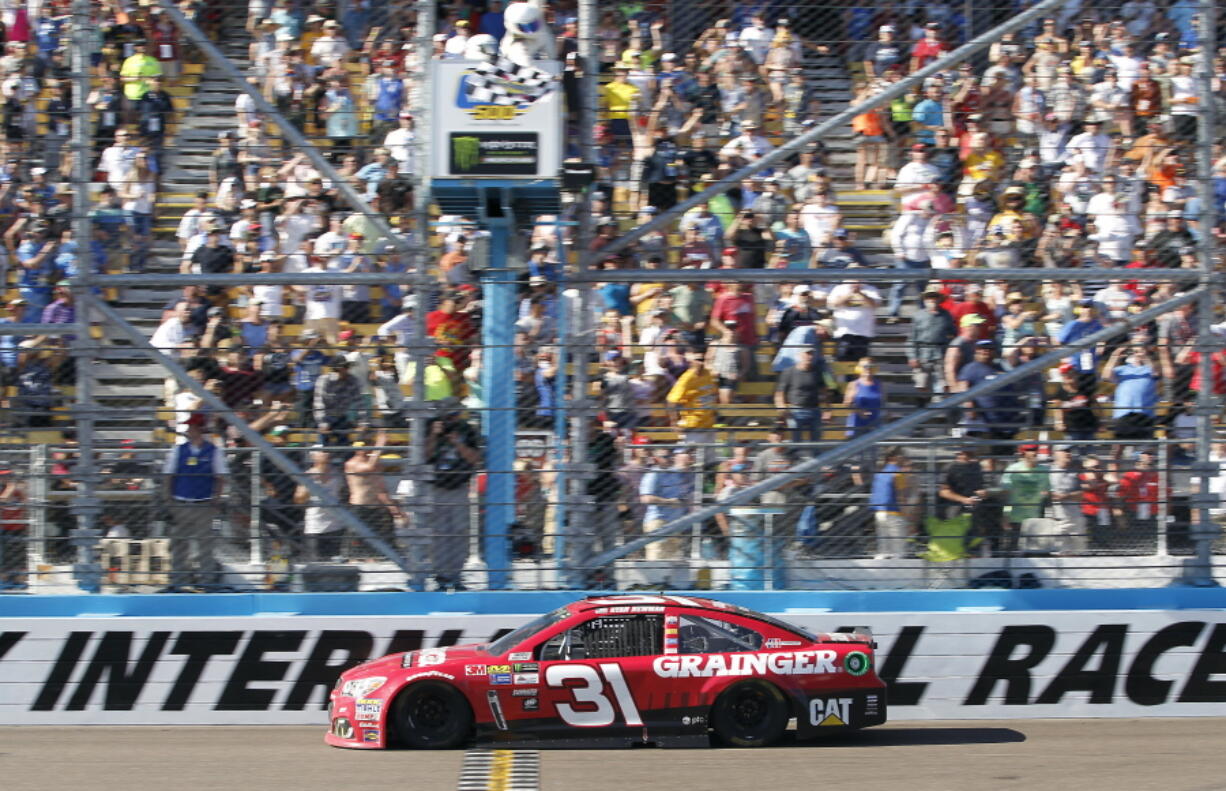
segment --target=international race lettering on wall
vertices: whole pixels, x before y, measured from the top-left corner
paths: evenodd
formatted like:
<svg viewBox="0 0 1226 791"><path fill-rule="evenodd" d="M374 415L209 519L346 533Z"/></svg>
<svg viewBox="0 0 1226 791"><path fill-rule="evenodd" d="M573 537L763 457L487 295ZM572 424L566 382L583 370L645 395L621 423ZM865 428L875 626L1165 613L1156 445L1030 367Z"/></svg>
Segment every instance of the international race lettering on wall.
<svg viewBox="0 0 1226 791"><path fill-rule="evenodd" d="M0 724L286 724L323 722L328 690L343 669L386 654L491 640L528 620L531 616L344 617L151 619L0 619ZM1126 612L894 613L786 616L814 631L849 631L854 623L871 625L878 642L877 667L888 684L891 719L985 719L1066 716L1219 716L1226 701L1226 615L1218 611Z"/></svg>

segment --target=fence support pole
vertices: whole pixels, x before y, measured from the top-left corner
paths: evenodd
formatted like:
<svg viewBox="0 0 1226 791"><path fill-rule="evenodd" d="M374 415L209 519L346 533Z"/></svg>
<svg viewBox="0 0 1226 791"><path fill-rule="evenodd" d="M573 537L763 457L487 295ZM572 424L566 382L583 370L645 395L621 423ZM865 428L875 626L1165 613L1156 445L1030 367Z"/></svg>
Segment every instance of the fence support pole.
<svg viewBox="0 0 1226 791"><path fill-rule="evenodd" d="M566 502L566 528L559 524L559 530L589 529L594 523L595 509L599 506L591 501L588 484L600 471L594 470L589 459L590 418L588 361L594 340L591 331L591 284L585 277L588 265L587 253L592 235L591 188L575 199L573 219L577 220L570 250L574 251L574 269L566 265L562 299L567 300L570 310L568 327L573 375L570 391L571 396L567 404L570 446L566 463L568 471L565 488L557 487L558 496ZM579 37L579 58L582 70L578 137L584 162L595 163L599 157L594 132L598 116L599 86L599 43L597 39L599 8L597 0L580 0L578 11ZM590 571L586 569L588 557L567 557L557 556L559 582L569 587L586 588ZM595 547L594 541L580 541L578 547ZM572 271L577 277L572 284L569 276ZM560 249L567 249L560 238Z"/></svg>
<svg viewBox="0 0 1226 791"><path fill-rule="evenodd" d="M405 472L412 484L406 505L411 523L408 528L413 539L405 542L410 555L409 563L413 570L409 582L411 590L425 590L425 558L415 556L425 542L419 540L430 524L433 505L427 496L425 484L431 475L425 456L426 432L429 415L425 389L426 368L434 353L427 336L426 316L431 307L433 284L426 274L429 263L427 240L430 229L431 186L429 156L429 142L424 130L430 130L433 37L436 5L432 0L417 0L416 9L415 48L419 78L415 84L415 100L413 109L415 174L414 243L413 270L417 276L414 293L412 344L409 351L413 366L413 394L409 405L410 427L409 463Z"/></svg>
<svg viewBox="0 0 1226 791"><path fill-rule="evenodd" d="M1213 338L1215 240L1212 230L1216 222L1213 182L1213 149L1217 124L1216 98L1212 88L1216 50L1217 0L1200 0L1198 78L1200 98L1196 164L1198 193L1201 204L1199 251L1202 295L1198 304L1196 347L1199 353L1200 388L1197 394L1196 410L1198 422L1195 469L1200 472L1198 490L1193 497L1194 513L1189 530L1194 546L1194 555L1185 561L1179 584L1200 587L1218 587L1212 571L1212 547L1222 528L1212 521L1211 509L1217 504L1212 491L1212 478L1219 474L1216 464L1210 462L1214 416L1216 411L1211 356L1218 348Z"/></svg>
<svg viewBox="0 0 1226 791"><path fill-rule="evenodd" d="M486 224L491 238L489 268L483 271L483 347L481 377L487 412L482 420L486 474L485 511L482 538L484 560L488 571L488 587L495 590L506 588L510 577L509 527L515 518L515 433L516 425L514 375L514 326L517 319L517 283L514 272L507 267L513 228L509 217L489 217Z"/></svg>
<svg viewBox="0 0 1226 791"><path fill-rule="evenodd" d="M95 449L94 371L88 288L84 285L94 266L91 244L93 234L89 214L92 169L91 152L91 111L86 101L90 91L89 58L90 1L74 0L71 9L73 24L72 68L73 72L73 112L72 139L74 188L72 225L77 246L78 272L87 276L71 285L80 333L71 344L71 354L75 362L75 393L72 411L79 455L73 472L78 486L70 508L76 519L76 529L72 531L72 541L78 551L73 575L82 591L97 593L101 590L102 570L99 562L97 521L101 513L101 504L95 494L99 481Z"/></svg>

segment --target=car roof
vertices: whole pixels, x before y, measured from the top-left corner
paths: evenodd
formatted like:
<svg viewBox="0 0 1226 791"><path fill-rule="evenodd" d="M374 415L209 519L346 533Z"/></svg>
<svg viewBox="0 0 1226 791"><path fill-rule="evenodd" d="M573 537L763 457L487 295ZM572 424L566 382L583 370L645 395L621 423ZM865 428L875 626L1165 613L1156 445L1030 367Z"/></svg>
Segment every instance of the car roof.
<svg viewBox="0 0 1226 791"><path fill-rule="evenodd" d="M620 595L594 595L570 604L571 611L576 614L609 607L643 607L660 608L668 606L704 609L720 612L738 612L744 615L748 612L739 607L723 602L710 599L686 596L634 594L624 594Z"/></svg>

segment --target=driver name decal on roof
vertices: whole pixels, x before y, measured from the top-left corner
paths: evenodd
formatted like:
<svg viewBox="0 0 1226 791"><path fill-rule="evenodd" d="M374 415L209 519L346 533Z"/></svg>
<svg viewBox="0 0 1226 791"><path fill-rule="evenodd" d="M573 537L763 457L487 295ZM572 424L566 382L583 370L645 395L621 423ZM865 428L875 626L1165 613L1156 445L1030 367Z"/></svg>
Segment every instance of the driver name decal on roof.
<svg viewBox="0 0 1226 791"><path fill-rule="evenodd" d="M813 650L781 653L752 654L660 656L653 660L653 671L661 678L744 676L772 673L778 675L807 675L836 674L841 671L834 664L838 652L830 650Z"/></svg>

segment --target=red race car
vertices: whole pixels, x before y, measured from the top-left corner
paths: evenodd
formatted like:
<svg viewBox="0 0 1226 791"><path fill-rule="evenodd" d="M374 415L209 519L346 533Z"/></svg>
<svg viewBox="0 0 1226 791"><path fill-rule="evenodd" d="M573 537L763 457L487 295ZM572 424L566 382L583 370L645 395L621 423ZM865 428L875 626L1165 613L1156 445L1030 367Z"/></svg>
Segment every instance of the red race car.
<svg viewBox="0 0 1226 791"><path fill-rule="evenodd" d="M798 738L882 724L886 721L886 685L876 676L872 635L861 633L811 634L769 616L719 601L678 596L631 595L588 598L553 611L491 642L392 654L345 671L331 694L328 745L369 749L401 744L417 748L452 748L471 742L544 746L706 745L713 735L719 743L747 747L766 746L780 739L794 716Z"/></svg>

